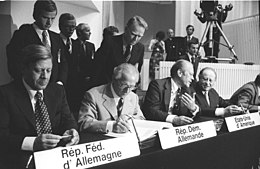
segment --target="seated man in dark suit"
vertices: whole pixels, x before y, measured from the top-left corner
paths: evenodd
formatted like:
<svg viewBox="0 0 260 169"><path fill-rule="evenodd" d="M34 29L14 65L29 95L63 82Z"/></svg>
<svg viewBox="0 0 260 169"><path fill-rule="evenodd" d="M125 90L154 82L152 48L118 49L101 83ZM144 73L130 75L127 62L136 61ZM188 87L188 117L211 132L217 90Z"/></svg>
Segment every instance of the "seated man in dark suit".
<svg viewBox="0 0 260 169"><path fill-rule="evenodd" d="M179 60L171 67L171 77L162 79L153 80L149 85L145 98L143 106L143 110L145 117L149 120L164 121L169 122L175 125L183 125L188 124L193 122L192 118L198 113L199 107L195 103L195 98L194 94L189 87L193 79L193 67L191 63L185 60Z"/></svg>
<svg viewBox="0 0 260 169"><path fill-rule="evenodd" d="M45 45L46 47L50 48L53 59L53 65L51 78L51 82L56 82L60 84L65 84L67 79L67 75L68 67L65 56L62 53L61 39L59 35L53 31L49 30L52 25L57 14L57 8L55 2L51 0L37 0L34 5L33 16L35 22L32 24L23 24L19 29L15 31L9 43L6 48L8 67L9 74L15 79L21 78L21 72L19 63L21 50L25 47L31 44Z"/></svg>
<svg viewBox="0 0 260 169"><path fill-rule="evenodd" d="M241 87L231 96L230 101L230 102L239 106L241 105L245 108L249 110L251 112L255 112L260 111L260 74L258 74L255 80L256 81L249 82L245 84Z"/></svg>
<svg viewBox="0 0 260 169"><path fill-rule="evenodd" d="M217 77L217 75L214 69L209 67L206 67L201 70L199 74L199 81L195 84L196 98L195 96L196 102L200 108L200 115L205 116L221 116L223 117L228 116L235 115L241 112L241 108L235 105L230 105L230 103L222 98L213 87L216 81Z"/></svg>
<svg viewBox="0 0 260 169"><path fill-rule="evenodd" d="M21 168L34 168L32 157L33 152L50 149L55 147L58 145L64 145L68 146L76 144L79 142L79 138L77 130L77 124L73 116L70 112L66 99L65 92L62 86L55 83L49 83L50 78L52 71L52 56L49 50L45 46L39 45L29 45L22 50L21 56L21 62L22 78L0 87L0 110L1 114L0 123L0 144L1 148L0 155L0 160L4 162L10 169ZM66 136L71 135L72 137L67 139L67 143L61 144L62 136Z"/></svg>
<svg viewBox="0 0 260 169"><path fill-rule="evenodd" d="M142 17L138 16L133 16L127 23L124 33L120 35L112 36L105 38L102 42L100 47L97 51L95 55L96 63L95 70L96 72L94 86L105 84L111 82L111 78L113 73L113 69L117 66L123 63L129 63L135 65L140 73L143 62L144 52L144 45L139 42L143 36L148 26L146 22Z"/></svg>
<svg viewBox="0 0 260 169"><path fill-rule="evenodd" d="M123 63L114 69L113 78L112 82L101 86L95 87L86 92L83 99L79 113L79 117L80 131L86 130L91 132L95 132L104 133L113 131L119 133L126 133L129 129L129 124L123 120L128 115L136 119L145 119L140 109L138 100L138 96L132 92L136 87L139 77L139 73L137 69L132 65L127 63Z"/></svg>

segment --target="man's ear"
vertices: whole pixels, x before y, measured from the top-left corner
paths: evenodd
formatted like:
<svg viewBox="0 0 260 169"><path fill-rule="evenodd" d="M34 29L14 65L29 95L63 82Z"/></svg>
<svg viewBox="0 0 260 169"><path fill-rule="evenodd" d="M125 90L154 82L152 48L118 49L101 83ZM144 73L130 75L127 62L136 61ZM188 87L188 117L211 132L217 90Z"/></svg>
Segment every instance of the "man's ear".
<svg viewBox="0 0 260 169"><path fill-rule="evenodd" d="M181 77L183 74L183 72L179 69L178 68L177 73L178 77Z"/></svg>

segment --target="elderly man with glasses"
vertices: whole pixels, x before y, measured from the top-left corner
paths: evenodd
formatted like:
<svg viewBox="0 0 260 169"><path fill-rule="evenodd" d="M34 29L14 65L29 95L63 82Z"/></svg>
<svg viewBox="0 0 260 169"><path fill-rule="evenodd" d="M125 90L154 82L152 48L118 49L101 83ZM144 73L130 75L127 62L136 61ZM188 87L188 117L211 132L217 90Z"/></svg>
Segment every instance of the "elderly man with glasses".
<svg viewBox="0 0 260 169"><path fill-rule="evenodd" d="M136 67L131 64L127 63L123 63L115 68L113 74L112 78L112 82L101 86L95 87L86 92L82 101L79 113L79 119L80 131L87 131L101 133L113 132L120 133L124 133L129 131L129 124L122 119L126 119L129 115L135 119L145 119L140 109L138 101L139 101L138 97L132 90L136 89L136 85L139 79L139 73Z"/></svg>

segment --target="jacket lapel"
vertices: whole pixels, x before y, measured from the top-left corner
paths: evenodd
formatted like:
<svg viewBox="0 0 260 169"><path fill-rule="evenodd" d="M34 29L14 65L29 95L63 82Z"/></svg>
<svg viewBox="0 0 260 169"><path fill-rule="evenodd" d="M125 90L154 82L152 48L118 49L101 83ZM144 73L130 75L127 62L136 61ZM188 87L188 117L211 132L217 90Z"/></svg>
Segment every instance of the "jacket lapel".
<svg viewBox="0 0 260 169"><path fill-rule="evenodd" d="M17 96L15 101L20 110L25 116L30 123L32 124L35 129L36 129L36 125L34 113L30 99L29 95L23 84L19 84L17 85L22 87L17 91L16 96Z"/></svg>
<svg viewBox="0 0 260 169"><path fill-rule="evenodd" d="M171 79L169 78L167 78L164 86L165 90L164 91L164 100L165 110L168 112L170 100L171 94Z"/></svg>
<svg viewBox="0 0 260 169"><path fill-rule="evenodd" d="M105 88L102 97L103 95L104 100L103 105L110 114L110 115L113 120L117 119L117 111L116 106L112 93L111 88L111 84L107 84Z"/></svg>

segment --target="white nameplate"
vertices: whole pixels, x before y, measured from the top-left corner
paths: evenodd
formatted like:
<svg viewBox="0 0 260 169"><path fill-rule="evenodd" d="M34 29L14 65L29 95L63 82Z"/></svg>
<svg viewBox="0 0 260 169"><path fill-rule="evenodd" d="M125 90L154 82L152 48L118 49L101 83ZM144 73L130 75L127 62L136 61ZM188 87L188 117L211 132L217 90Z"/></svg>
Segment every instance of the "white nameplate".
<svg viewBox="0 0 260 169"><path fill-rule="evenodd" d="M47 150L34 153L35 164L37 169L79 169L88 168L124 159L140 155L140 151L137 139L135 134L124 137L116 138L105 140L88 143L81 144L68 147L59 147L51 150Z"/></svg>
<svg viewBox="0 0 260 169"><path fill-rule="evenodd" d="M205 122L197 123L194 124L177 127L172 128L158 131L160 141L162 149L166 149L177 146L193 142L201 140L212 137L217 135L215 126L213 121L209 121Z"/></svg>
<svg viewBox="0 0 260 169"><path fill-rule="evenodd" d="M260 125L260 119L259 112L255 112L257 113L252 113L240 115L228 117L225 118L226 122L229 132L231 132L235 131L252 127Z"/></svg>

